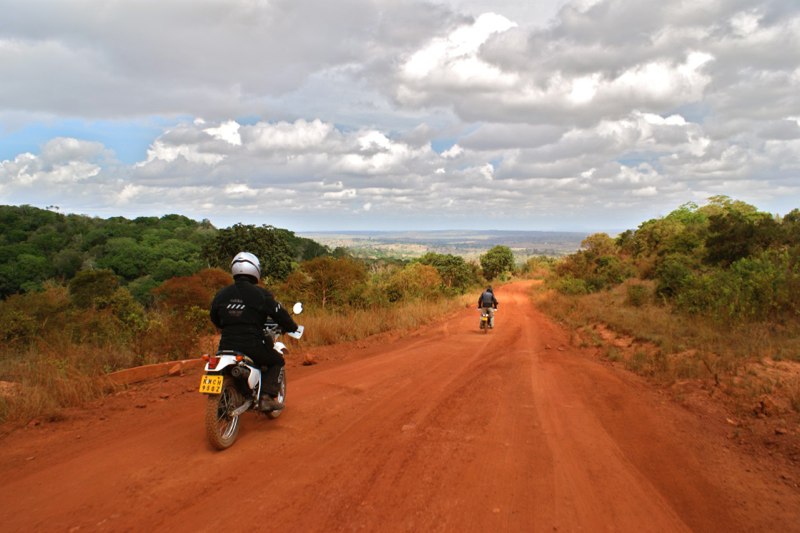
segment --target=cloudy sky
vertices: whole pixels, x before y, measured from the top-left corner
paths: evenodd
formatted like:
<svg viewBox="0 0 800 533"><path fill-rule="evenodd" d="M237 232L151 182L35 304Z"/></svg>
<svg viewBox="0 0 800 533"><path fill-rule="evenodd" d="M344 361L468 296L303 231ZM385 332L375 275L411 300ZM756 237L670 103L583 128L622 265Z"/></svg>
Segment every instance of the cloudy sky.
<svg viewBox="0 0 800 533"><path fill-rule="evenodd" d="M800 205L800 2L793 0L335 0L0 0L0 204L56 206L64 213L133 217L178 213L222 227L236 223L269 224L297 231L357 229L507 229L608 231L630 228L690 201L701 204L720 193L781 215Z"/></svg>

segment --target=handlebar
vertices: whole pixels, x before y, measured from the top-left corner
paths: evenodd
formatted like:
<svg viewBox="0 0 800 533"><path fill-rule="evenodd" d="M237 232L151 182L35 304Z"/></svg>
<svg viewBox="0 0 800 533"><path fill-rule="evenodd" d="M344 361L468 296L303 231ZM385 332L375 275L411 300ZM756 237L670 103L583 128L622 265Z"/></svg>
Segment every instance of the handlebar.
<svg viewBox="0 0 800 533"><path fill-rule="evenodd" d="M295 339L299 339L302 337L304 330L304 326L298 324L298 328L295 332L291 332L287 333L287 335Z"/></svg>
<svg viewBox="0 0 800 533"><path fill-rule="evenodd" d="M300 339L302 336L304 328L302 325L298 325L297 331L293 332L286 332L281 328L279 324L270 318L268 318L263 327L264 333L272 337L275 341L281 334L285 334L295 339ZM303 312L303 306L301 302L297 302L293 305L291 314L298 315Z"/></svg>
<svg viewBox="0 0 800 533"><path fill-rule="evenodd" d="M297 331L293 332L286 332L281 328L279 324L275 322L270 320L264 324L264 332L269 335L275 340L279 336L282 334L285 334L295 339L299 339L303 336L304 326L298 325Z"/></svg>

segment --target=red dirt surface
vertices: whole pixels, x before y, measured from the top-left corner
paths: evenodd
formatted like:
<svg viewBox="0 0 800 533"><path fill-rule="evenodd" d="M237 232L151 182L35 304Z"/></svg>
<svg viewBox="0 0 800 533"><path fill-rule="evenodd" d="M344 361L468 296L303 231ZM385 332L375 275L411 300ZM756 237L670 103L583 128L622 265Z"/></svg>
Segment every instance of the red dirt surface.
<svg viewBox="0 0 800 533"><path fill-rule="evenodd" d="M87 409L68 412L65 419L13 431L0 441L0 531L218 531L273 530L293 532L377 531L385 532L690 531L800 531L800 493L792 472L731 442L726 419L677 405L666 392L569 344L570 334L538 312L527 297L528 283L500 287L497 328L485 335L478 330L478 311L466 308L446 321L405 336L395 335L313 351L318 365L301 367L302 353L289 354L287 408L278 420L246 413L237 442L228 451L214 452L206 442L203 424L204 397L197 391L200 371L140 384Z"/></svg>

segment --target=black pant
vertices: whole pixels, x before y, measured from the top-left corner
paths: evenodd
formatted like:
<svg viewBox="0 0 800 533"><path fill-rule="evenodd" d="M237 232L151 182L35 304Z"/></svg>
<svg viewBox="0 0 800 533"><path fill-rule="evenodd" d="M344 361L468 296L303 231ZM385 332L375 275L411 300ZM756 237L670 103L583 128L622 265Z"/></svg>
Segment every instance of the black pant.
<svg viewBox="0 0 800 533"><path fill-rule="evenodd" d="M220 342L219 350L235 350L243 353L252 359L257 367L260 367L262 372L262 392L274 397L279 393L279 384L278 379L280 374L280 370L284 367L285 363L283 356L272 347L267 345L266 341L223 336Z"/></svg>

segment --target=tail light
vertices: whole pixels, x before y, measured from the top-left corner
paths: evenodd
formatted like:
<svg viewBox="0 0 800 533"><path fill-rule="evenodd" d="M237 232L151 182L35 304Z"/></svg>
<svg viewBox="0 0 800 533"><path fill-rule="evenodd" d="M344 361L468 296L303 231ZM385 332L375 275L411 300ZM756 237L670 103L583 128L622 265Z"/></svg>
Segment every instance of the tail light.
<svg viewBox="0 0 800 533"><path fill-rule="evenodd" d="M207 361L209 370L210 369L215 369L218 364L220 360L220 358L215 356L210 356L208 360Z"/></svg>

